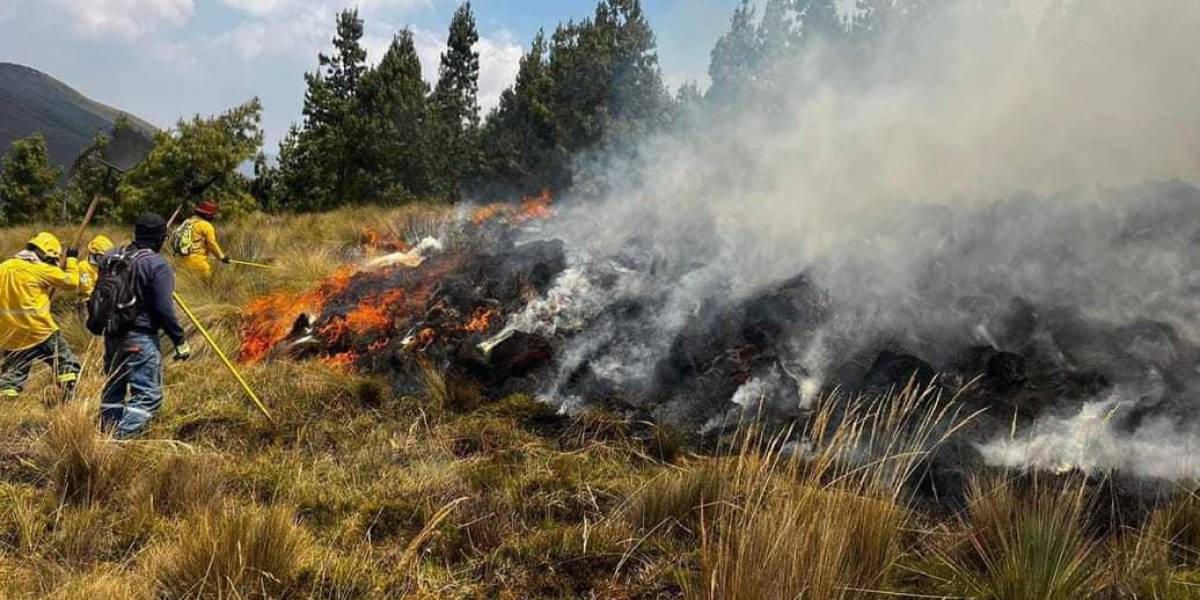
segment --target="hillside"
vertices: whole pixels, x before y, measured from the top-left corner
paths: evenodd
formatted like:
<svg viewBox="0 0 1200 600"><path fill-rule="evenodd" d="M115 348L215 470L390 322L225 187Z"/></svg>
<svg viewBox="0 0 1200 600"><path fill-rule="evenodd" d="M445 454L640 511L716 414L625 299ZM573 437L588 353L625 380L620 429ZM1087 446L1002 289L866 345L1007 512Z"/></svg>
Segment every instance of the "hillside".
<svg viewBox="0 0 1200 600"><path fill-rule="evenodd" d="M243 363L244 374L272 409L273 424L253 409L192 330L197 355L190 363L166 362L167 403L144 438L120 443L98 436L93 421L101 387L100 344L86 334L66 295L57 310L65 334L85 363L78 402L56 407L48 370L38 367L25 397L6 405L0 428L0 597L104 600L110 598L524 598L869 599L885 597L1094 598L1195 598L1200 539L1200 502L1185 492L1166 504L1134 504L1118 479L1008 473L972 486L968 513L951 515L912 504L905 489L930 425L915 423L938 394L890 393L871 406L848 404L837 422L823 407L810 427L825 444L802 453L773 451L780 443L748 437L718 442L600 409L568 417L525 394L502 394L432 366L410 378L371 374L338 361L279 357ZM270 296L304 299L310 286L395 249L382 241L401 232L423 232L459 212L436 204L396 209L363 208L302 216L256 216L221 228L231 255L255 261L277 260L274 271L220 267L211 283L180 276L181 294L226 350L243 342L245 307ZM884 447L887 458L862 467L844 460L868 442ZM0 229L0 249L17 248L37 228ZM411 273L432 274L445 265L432 259ZM128 238L124 229L104 229L118 242Z"/></svg>
<svg viewBox="0 0 1200 600"><path fill-rule="evenodd" d="M0 153L6 152L13 141L39 131L47 138L51 161L66 170L97 132L111 132L117 119L123 115L132 123L132 130L114 139L110 147L108 159L119 167L127 168L137 163L150 149L154 127L145 121L119 110L90 99L63 83L44 73L25 66L9 63L0 63Z"/></svg>

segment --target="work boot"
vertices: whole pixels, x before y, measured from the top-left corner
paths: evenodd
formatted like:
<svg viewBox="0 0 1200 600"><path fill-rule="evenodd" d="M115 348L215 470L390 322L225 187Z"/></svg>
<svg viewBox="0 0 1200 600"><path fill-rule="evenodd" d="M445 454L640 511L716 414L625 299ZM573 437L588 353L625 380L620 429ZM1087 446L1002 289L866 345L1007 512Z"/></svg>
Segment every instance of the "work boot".
<svg viewBox="0 0 1200 600"><path fill-rule="evenodd" d="M76 386L78 382L78 374L71 372L60 374L57 379L60 392L60 403L65 403L69 402L73 399Z"/></svg>

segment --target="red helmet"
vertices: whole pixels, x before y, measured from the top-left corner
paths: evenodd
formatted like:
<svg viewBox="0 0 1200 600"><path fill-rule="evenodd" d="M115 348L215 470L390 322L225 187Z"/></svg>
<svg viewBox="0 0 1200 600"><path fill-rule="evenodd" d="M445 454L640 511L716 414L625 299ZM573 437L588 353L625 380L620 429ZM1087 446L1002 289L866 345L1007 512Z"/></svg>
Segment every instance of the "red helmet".
<svg viewBox="0 0 1200 600"><path fill-rule="evenodd" d="M204 200L196 207L195 211L198 215L209 218L215 217L220 209L216 201L210 200Z"/></svg>

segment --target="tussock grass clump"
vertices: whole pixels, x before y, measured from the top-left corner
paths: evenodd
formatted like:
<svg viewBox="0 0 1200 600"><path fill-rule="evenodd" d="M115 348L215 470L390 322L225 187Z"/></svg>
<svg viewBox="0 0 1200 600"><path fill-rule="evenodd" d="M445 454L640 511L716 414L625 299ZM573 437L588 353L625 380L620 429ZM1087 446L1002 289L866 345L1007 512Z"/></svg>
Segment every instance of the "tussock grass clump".
<svg viewBox="0 0 1200 600"><path fill-rule="evenodd" d="M478 417L467 420L462 420L448 427L445 433L448 447L454 456L464 458L481 454L493 454L501 451L517 449L534 442L528 434L519 429L509 420L487 417Z"/></svg>
<svg viewBox="0 0 1200 600"><path fill-rule="evenodd" d="M635 493L630 510L632 521L636 526L644 530L664 529L669 530L681 529L682 531L695 534L699 532L699 521L702 514L712 515L718 512L717 504L726 492L726 479L729 474L718 460L705 460L693 466L674 471L668 471L649 481Z"/></svg>
<svg viewBox="0 0 1200 600"><path fill-rule="evenodd" d="M1000 600L1022 600L1030 598L1065 600L1088 597L1100 590L1103 565L1098 544L1087 535L1084 518L1089 505L1085 486L1078 481L1056 486L1035 483L1033 491L1021 495L1009 481L976 481L972 486L969 514L962 523L960 531L941 547L934 550L934 565L938 568L943 590L953 595Z"/></svg>
<svg viewBox="0 0 1200 600"><path fill-rule="evenodd" d="M473 382L448 375L442 371L426 363L422 368L422 380L425 390L425 396L432 406L440 413L464 414L473 410L483 404L483 396L478 386Z"/></svg>
<svg viewBox="0 0 1200 600"><path fill-rule="evenodd" d="M42 439L40 455L58 496L63 503L90 504L103 501L115 493L129 478L136 468L131 455L98 431L96 416L79 402L56 409L51 415L48 429Z"/></svg>
<svg viewBox="0 0 1200 600"><path fill-rule="evenodd" d="M154 577L159 594L168 597L210 598L278 598L293 588L311 546L310 538L295 522L290 510L283 507L227 506L222 508L199 513L182 521L174 539L150 549L149 571Z"/></svg>
<svg viewBox="0 0 1200 600"><path fill-rule="evenodd" d="M688 587L688 596L717 600L804 599L821 600L868 597L888 588L893 570L905 554L904 538L915 517L901 506L902 488L927 448L937 443L933 433L954 424L953 403L943 403L934 388L922 390L913 385L878 402L850 402L848 407L836 407L832 399L815 414L807 437L822 444L806 454L787 443L789 431L767 437L753 426L746 430L722 482L721 502L710 509L715 514L701 518L699 575Z"/></svg>
<svg viewBox="0 0 1200 600"><path fill-rule="evenodd" d="M144 507L155 514L171 517L185 515L212 507L219 501L221 492L220 471L214 467L215 459L211 456L180 454L173 454L167 456L138 478L131 486L130 504Z"/></svg>
<svg viewBox="0 0 1200 600"><path fill-rule="evenodd" d="M107 565L90 572L68 574L53 591L42 596L50 600L149 600L153 597L150 588L136 572L122 566Z"/></svg>
<svg viewBox="0 0 1200 600"><path fill-rule="evenodd" d="M2 535L4 549L23 556L32 556L37 552L45 540L49 524L49 512L55 508L57 504L45 495L28 489L5 486L0 489L0 530Z"/></svg>
<svg viewBox="0 0 1200 600"><path fill-rule="evenodd" d="M1110 543L1108 563L1105 567L1106 590L1112 597L1158 598L1170 600L1200 597L1200 591L1195 572L1186 572L1200 565L1200 501L1194 492L1182 492L1173 501L1155 510L1139 528L1126 530L1115 540Z"/></svg>
<svg viewBox="0 0 1200 600"><path fill-rule="evenodd" d="M96 507L67 507L63 508L57 516L50 542L50 546L54 554L63 562L74 565L79 565L95 560L109 558L115 547L114 532L108 520L111 515Z"/></svg>

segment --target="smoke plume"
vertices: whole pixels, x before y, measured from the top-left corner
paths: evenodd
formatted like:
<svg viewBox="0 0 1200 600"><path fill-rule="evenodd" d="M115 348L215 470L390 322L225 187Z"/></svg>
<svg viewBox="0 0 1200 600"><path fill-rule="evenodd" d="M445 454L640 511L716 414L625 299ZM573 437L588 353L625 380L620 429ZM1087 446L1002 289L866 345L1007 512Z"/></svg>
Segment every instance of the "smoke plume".
<svg viewBox="0 0 1200 600"><path fill-rule="evenodd" d="M939 370L950 368L969 347L1032 355L1048 365L1102 372L1112 383L1103 394L1045 410L1042 422L1010 440L1008 429L983 433L987 457L997 463L1138 468L1196 427L1180 406L1196 407L1197 373L1200 261L1191 244L1200 237L1200 191L1183 181L1200 181L1200 64L1194 32L1200 31L1200 4L1192 0L971 1L940 3L917 23L863 33L867 41L811 40L803 51L763 72L772 84L741 94L733 104L702 108L682 130L644 140L633 151L580 158L580 185L558 218L534 235L565 240L571 267L548 294L510 322L510 328L533 332L576 330L546 397L561 403L578 402L569 388L582 368L629 404L648 406L662 417L705 422L759 396L786 413L802 412L819 390L842 384L847 364L885 348L917 355ZM698 320L720 321L723 310L799 275L811 282L828 311L797 316L777 343L783 360L750 380L723 405L699 410L686 394L663 395L659 386L673 350ZM1103 450L1080 457L1076 421L1118 405L1159 409L1153 418L1099 420Z"/></svg>

